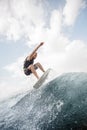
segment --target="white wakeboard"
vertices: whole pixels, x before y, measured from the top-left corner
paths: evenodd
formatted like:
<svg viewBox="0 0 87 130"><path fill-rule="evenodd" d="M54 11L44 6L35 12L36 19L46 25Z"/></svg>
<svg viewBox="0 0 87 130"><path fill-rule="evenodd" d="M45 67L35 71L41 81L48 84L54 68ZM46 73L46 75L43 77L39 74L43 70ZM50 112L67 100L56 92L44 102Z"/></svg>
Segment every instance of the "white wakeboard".
<svg viewBox="0 0 87 130"><path fill-rule="evenodd" d="M41 77L35 84L33 87L33 88L38 89L45 81L46 80L51 69L48 69Z"/></svg>

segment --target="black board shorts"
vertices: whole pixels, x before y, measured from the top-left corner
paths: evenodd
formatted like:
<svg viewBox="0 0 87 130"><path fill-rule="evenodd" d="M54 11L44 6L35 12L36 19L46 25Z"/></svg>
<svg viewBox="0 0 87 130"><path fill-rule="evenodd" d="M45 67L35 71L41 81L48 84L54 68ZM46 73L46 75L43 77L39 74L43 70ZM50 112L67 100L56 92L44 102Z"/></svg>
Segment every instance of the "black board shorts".
<svg viewBox="0 0 87 130"><path fill-rule="evenodd" d="M26 68L24 70L25 75L30 75L32 72L30 69ZM35 70L38 69L38 68L35 64L34 66Z"/></svg>

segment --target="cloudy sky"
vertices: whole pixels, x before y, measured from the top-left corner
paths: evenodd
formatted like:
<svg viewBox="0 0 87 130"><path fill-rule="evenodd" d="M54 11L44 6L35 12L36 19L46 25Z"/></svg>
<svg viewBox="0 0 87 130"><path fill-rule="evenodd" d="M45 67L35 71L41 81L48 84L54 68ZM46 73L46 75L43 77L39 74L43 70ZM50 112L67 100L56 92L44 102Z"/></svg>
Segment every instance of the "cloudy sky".
<svg viewBox="0 0 87 130"><path fill-rule="evenodd" d="M73 72L87 72L87 17L87 0L0 0L0 60L1 58L0 67L0 99L2 99L6 97L22 90L24 91L26 89L30 89L31 83L34 77L33 76L29 77L26 77L23 72L23 62L25 58L40 42L44 41L45 43L38 51L38 56L35 62L39 61L44 67L45 69L50 68L51 68L58 73Z"/></svg>

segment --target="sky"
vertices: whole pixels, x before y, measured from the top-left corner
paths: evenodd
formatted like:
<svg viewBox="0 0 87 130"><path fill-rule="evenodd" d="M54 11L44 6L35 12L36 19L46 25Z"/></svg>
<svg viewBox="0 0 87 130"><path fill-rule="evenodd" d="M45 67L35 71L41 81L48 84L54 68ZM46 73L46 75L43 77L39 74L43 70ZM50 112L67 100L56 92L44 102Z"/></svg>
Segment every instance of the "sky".
<svg viewBox="0 0 87 130"><path fill-rule="evenodd" d="M40 42L44 42L44 45L39 48L38 52L38 56L35 62L40 62L44 67L46 71L48 68L52 68L55 72L59 74L71 72L87 72L87 35L86 37L87 31L87 0L32 0L0 0L0 60L1 58L0 67L0 99L4 99L18 92L27 90L32 89L32 85L34 80L36 83L36 78L35 80L34 76L28 77L24 75L23 70L23 63L25 59L25 57L31 53L36 46L40 44Z"/></svg>

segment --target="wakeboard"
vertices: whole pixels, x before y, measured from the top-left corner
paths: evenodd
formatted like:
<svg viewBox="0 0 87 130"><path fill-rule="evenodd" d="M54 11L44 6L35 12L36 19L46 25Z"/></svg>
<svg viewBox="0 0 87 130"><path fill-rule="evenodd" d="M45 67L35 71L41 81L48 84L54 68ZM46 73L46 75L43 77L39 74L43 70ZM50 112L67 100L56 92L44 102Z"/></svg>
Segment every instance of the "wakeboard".
<svg viewBox="0 0 87 130"><path fill-rule="evenodd" d="M43 86L43 84L47 78L49 73L51 69L50 68L45 72L44 73L38 81L37 81L33 87L33 88L38 89L42 84Z"/></svg>

